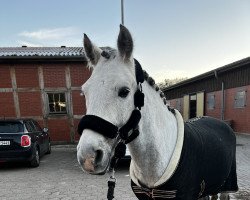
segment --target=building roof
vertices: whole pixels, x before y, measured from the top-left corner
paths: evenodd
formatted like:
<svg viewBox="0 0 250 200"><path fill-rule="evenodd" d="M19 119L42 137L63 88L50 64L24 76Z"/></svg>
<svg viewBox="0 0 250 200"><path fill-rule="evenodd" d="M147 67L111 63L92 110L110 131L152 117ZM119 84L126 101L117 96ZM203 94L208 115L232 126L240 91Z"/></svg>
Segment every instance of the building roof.
<svg viewBox="0 0 250 200"><path fill-rule="evenodd" d="M20 57L27 56L50 56L48 57L57 56L84 56L84 52L82 47L64 47L66 46L58 47L28 47L24 46L22 47L0 47L0 57L7 57L16 56Z"/></svg>
<svg viewBox="0 0 250 200"><path fill-rule="evenodd" d="M82 47L67 47L63 46L59 47L31 47L23 46L21 47L0 47L0 61L3 62L16 60L21 61L25 60L27 61L31 61L54 60L60 61L64 60L79 61L87 61L84 51Z"/></svg>
<svg viewBox="0 0 250 200"><path fill-rule="evenodd" d="M188 85L198 81L200 81L207 78L212 77L217 77L221 75L223 73L239 68L246 65L250 63L250 57L248 57L240 60L226 65L215 69L199 75L189 79L183 81L168 87L164 88L163 91L166 92L170 90L171 90Z"/></svg>

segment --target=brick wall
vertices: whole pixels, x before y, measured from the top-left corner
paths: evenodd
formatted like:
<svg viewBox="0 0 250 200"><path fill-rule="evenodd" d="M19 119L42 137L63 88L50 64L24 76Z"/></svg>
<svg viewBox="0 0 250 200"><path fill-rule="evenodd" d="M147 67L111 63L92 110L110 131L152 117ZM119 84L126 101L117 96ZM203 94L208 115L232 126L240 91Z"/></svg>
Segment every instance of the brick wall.
<svg viewBox="0 0 250 200"><path fill-rule="evenodd" d="M17 96L19 106L20 116L22 118L32 117L40 123L41 127L48 126L52 141L61 141L72 142L72 138L78 141L79 136L76 132L79 120L78 118L86 112L84 96L80 96L80 86L89 78L91 71L82 64L71 64L63 63L61 64L17 64L13 65L1 64L0 67L0 117L5 117L16 118L16 112L14 104L14 97L10 72L10 68L11 66L15 68L15 73L17 88L16 96ZM71 107L72 103L73 113L68 113L64 115L52 115L44 116L43 113L43 106L47 107L47 103L43 103L42 96L42 91L40 90L38 70L40 66L43 72L44 86L44 91L56 92L60 92L61 89L69 94L71 93L72 97L72 102L68 102ZM71 80L69 80L72 88L66 88L66 70L69 66ZM72 125L70 122L72 118L74 122ZM72 137L72 130L76 130ZM73 119L74 115L77 119ZM69 98L68 101L71 101Z"/></svg>
<svg viewBox="0 0 250 200"><path fill-rule="evenodd" d="M41 96L40 92L20 92L18 93L19 101L20 111L21 117L38 116L42 116L42 111Z"/></svg>
<svg viewBox="0 0 250 200"><path fill-rule="evenodd" d="M0 65L0 88L10 88L12 87L10 75L10 70L8 66L4 65Z"/></svg>
<svg viewBox="0 0 250 200"><path fill-rule="evenodd" d="M80 138L80 136L77 131L78 125L80 121L80 119L76 119L74 120L74 124L75 136L74 137L77 142Z"/></svg>
<svg viewBox="0 0 250 200"><path fill-rule="evenodd" d="M5 93L0 93L0 117L12 117L16 115L15 110L14 104L13 95L11 92Z"/></svg>
<svg viewBox="0 0 250 200"><path fill-rule="evenodd" d="M87 68L83 65L79 64L71 64L70 66L71 82L72 86L77 87L82 86L83 83L87 81L86 80L90 77L91 71L91 70Z"/></svg>
<svg viewBox="0 0 250 200"><path fill-rule="evenodd" d="M175 99L169 100L170 107L176 108L182 115L183 113L183 98L179 98ZM180 105L177 105L178 104Z"/></svg>
<svg viewBox="0 0 250 200"><path fill-rule="evenodd" d="M48 127L51 139L51 141L63 141L70 142L70 127L69 123L67 119L52 119L48 120Z"/></svg>
<svg viewBox="0 0 250 200"><path fill-rule="evenodd" d="M66 86L65 73L65 65L59 64L53 64L48 65L43 65L43 67L44 83L45 87L64 87Z"/></svg>
<svg viewBox="0 0 250 200"><path fill-rule="evenodd" d="M236 132L250 133L250 85L243 87L230 89L226 90L226 94L225 111L225 119L228 119L233 120L233 127ZM247 92L246 93L246 106L242 108L235 108L234 104L235 96L236 92L240 90L240 89L244 88Z"/></svg>
<svg viewBox="0 0 250 200"><path fill-rule="evenodd" d="M232 126L235 132L248 133L250 134L250 85L247 86L245 86L237 88L233 88L225 90L225 106L224 119L232 122ZM221 110L222 100L221 91L214 91L216 92L206 93L205 98L205 114L206 116L210 116L219 119L221 119ZM234 104L236 92L243 89L246 91L246 106L242 108L235 108ZM211 94L215 95L215 104L214 109L209 109L208 106L208 98L209 94ZM172 99L171 101L170 99L170 105L174 107L176 107L176 99ZM182 108L183 110L183 106L182 104Z"/></svg>
<svg viewBox="0 0 250 200"><path fill-rule="evenodd" d="M20 88L30 88L39 87L38 70L36 66L35 65L31 65L25 64L27 65L21 64L23 65L17 65L19 66L15 68L16 76L17 87Z"/></svg>
<svg viewBox="0 0 250 200"><path fill-rule="evenodd" d="M176 100L178 99L172 99L168 101L170 102L169 103L170 107L176 108Z"/></svg>
<svg viewBox="0 0 250 200"><path fill-rule="evenodd" d="M86 108L85 100L84 96L82 96L80 95L80 91L72 91L72 97L73 107L73 111L74 115L81 115L85 114Z"/></svg>
<svg viewBox="0 0 250 200"><path fill-rule="evenodd" d="M224 119L227 120L232 121L232 125L233 129L237 132L250 133L250 94L249 96L250 90L250 85L238 88L234 88L225 90L225 106ZM222 100L221 91L216 91L208 94L214 94L215 96L215 108L213 109L208 109L206 103L205 110L206 115L214 117L220 119L221 117L221 110ZM242 108L235 108L234 101L235 103L235 96L238 90L243 89L243 88L247 91L246 93L246 97L247 103L246 101L246 106ZM207 103L208 99L206 99Z"/></svg>

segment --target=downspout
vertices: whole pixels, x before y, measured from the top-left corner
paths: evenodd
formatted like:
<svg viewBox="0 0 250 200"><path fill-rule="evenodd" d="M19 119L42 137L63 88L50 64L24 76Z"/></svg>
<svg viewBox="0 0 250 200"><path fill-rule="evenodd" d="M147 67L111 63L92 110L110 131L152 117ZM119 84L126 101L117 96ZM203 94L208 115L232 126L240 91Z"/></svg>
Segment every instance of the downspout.
<svg viewBox="0 0 250 200"><path fill-rule="evenodd" d="M221 102L221 120L224 120L225 108L225 92L224 85L224 81L222 81L221 85L222 83L221 89L222 87L221 92L221 96L222 94L221 99L222 99Z"/></svg>
<svg viewBox="0 0 250 200"><path fill-rule="evenodd" d="M225 92L224 85L224 81L222 81L221 84L221 120L224 120L225 110ZM216 79L219 80L218 75L216 70L215 69L214 74Z"/></svg>

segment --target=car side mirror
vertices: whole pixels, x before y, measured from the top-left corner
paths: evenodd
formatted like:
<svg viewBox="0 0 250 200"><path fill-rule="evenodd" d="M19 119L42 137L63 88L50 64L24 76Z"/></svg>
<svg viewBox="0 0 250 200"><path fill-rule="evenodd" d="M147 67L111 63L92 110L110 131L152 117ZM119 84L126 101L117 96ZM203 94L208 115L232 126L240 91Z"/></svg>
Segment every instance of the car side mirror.
<svg viewBox="0 0 250 200"><path fill-rule="evenodd" d="M47 133L48 132L48 128L43 128L43 132Z"/></svg>

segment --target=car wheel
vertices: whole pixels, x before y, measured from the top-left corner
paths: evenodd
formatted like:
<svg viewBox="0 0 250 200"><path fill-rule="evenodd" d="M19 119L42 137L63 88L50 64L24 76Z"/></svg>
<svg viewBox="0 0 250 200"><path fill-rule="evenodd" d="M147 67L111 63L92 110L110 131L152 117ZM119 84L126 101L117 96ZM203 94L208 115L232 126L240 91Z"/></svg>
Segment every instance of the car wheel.
<svg viewBox="0 0 250 200"><path fill-rule="evenodd" d="M51 154L51 144L49 140L48 145L48 149L46 153L47 154Z"/></svg>
<svg viewBox="0 0 250 200"><path fill-rule="evenodd" d="M38 147L36 147L35 154L34 158L30 161L31 168L32 167L38 167L40 163L40 156L39 152Z"/></svg>

